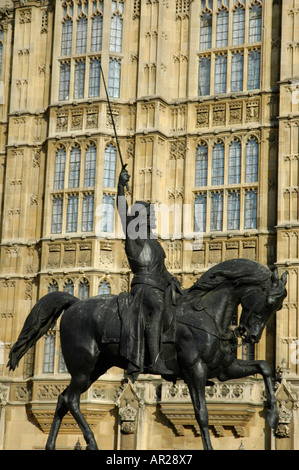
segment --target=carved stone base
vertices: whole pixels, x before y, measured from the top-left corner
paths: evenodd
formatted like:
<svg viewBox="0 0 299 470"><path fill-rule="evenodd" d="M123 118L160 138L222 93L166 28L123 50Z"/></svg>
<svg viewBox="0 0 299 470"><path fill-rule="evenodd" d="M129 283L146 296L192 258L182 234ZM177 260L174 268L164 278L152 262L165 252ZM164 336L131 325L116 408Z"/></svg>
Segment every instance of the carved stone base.
<svg viewBox="0 0 299 470"><path fill-rule="evenodd" d="M262 408L247 403L241 404L232 404L226 403L225 406L222 404L208 404L209 418L209 426L212 426L216 435L222 435L224 427L232 427L237 435L244 438L246 427L256 412ZM178 435L183 436L185 432L185 427L193 427L195 433L199 435L200 434L198 425L194 415L194 410L192 404L185 403L175 404L169 404L163 403L161 406L161 411L168 419L172 424L177 434Z"/></svg>
<svg viewBox="0 0 299 470"><path fill-rule="evenodd" d="M31 420L45 433L49 433L54 416L56 404L50 403L32 403L27 404L27 412ZM113 407L109 404L82 403L80 408L91 429L95 427L100 421ZM71 414L69 412L63 419L59 433L75 434L81 433L81 431Z"/></svg>

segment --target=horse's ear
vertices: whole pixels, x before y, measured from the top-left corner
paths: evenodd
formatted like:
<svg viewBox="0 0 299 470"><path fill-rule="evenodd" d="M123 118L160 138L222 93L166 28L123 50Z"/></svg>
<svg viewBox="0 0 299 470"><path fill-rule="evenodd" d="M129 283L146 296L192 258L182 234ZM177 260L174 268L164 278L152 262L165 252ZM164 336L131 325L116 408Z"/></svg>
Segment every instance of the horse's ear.
<svg viewBox="0 0 299 470"><path fill-rule="evenodd" d="M286 285L288 273L286 270L282 275L281 277L281 281L284 286Z"/></svg>

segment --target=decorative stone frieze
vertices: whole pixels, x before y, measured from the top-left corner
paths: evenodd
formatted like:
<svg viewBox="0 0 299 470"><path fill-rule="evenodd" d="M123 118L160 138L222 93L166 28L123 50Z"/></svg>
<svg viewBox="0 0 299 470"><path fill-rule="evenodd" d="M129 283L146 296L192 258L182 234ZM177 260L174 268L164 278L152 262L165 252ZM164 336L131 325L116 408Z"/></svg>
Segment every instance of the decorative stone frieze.
<svg viewBox="0 0 299 470"><path fill-rule="evenodd" d="M216 434L220 438L226 428L230 429L240 437L244 437L248 431L248 426L255 413L259 410L263 409L262 393L263 387L263 382L259 380L253 381L230 383L216 383L212 386L206 388L206 397L209 414L209 423ZM163 383L160 404L162 413L167 417L172 424L177 435L182 437L185 433L185 428L192 426L194 428L194 432L198 433L198 426L195 419L188 388L185 383L178 383L174 385Z"/></svg>

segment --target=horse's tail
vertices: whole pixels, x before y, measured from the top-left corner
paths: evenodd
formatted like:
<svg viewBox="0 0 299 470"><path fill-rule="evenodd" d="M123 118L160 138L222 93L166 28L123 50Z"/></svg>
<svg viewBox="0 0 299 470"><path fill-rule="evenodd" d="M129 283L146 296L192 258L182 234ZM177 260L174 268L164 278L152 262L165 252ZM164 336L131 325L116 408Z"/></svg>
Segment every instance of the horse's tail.
<svg viewBox="0 0 299 470"><path fill-rule="evenodd" d="M40 299L33 308L25 320L23 327L16 342L11 349L7 366L10 370L14 370L18 365L20 360L29 349L31 347L50 329L55 325L56 321L63 311L69 308L73 304L79 300L72 295L66 292L59 292L51 292Z"/></svg>

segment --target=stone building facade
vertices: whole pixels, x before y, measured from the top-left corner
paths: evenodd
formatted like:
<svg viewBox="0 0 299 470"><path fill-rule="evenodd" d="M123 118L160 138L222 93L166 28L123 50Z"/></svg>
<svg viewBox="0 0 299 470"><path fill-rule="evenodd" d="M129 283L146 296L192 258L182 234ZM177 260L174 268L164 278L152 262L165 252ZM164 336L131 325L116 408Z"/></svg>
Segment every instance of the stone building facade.
<svg viewBox="0 0 299 470"><path fill-rule="evenodd" d="M299 389L298 349L299 231L299 0L0 0L0 209L1 213L0 314L0 449L43 449L59 395L69 380L60 351L59 324L29 351L14 374L5 367L10 348L16 340L25 319L36 301L51 290L66 290L81 298L110 292L116 294L129 290L131 276L124 252L124 245L115 205L117 177L121 168L100 70L101 65L105 77L121 151L131 177L128 201L145 200L156 203L157 209L171 207L167 236L161 238L169 271L178 277L184 289L192 285L206 269L224 260L245 257L288 273L288 296L281 311L266 327L261 340L254 348L239 348L238 356L265 359L282 374L282 382L275 384L281 420L276 434L271 433L263 418L264 390L260 376L207 387L211 437L215 449L299 449L298 393ZM179 381L175 386L151 375L142 375L134 385L124 382L122 371L114 367L96 382L82 398L82 409L102 449L201 449L201 439L186 386ZM69 414L63 422L56 447L70 450L84 438ZM160 228L164 212L159 212Z"/></svg>

